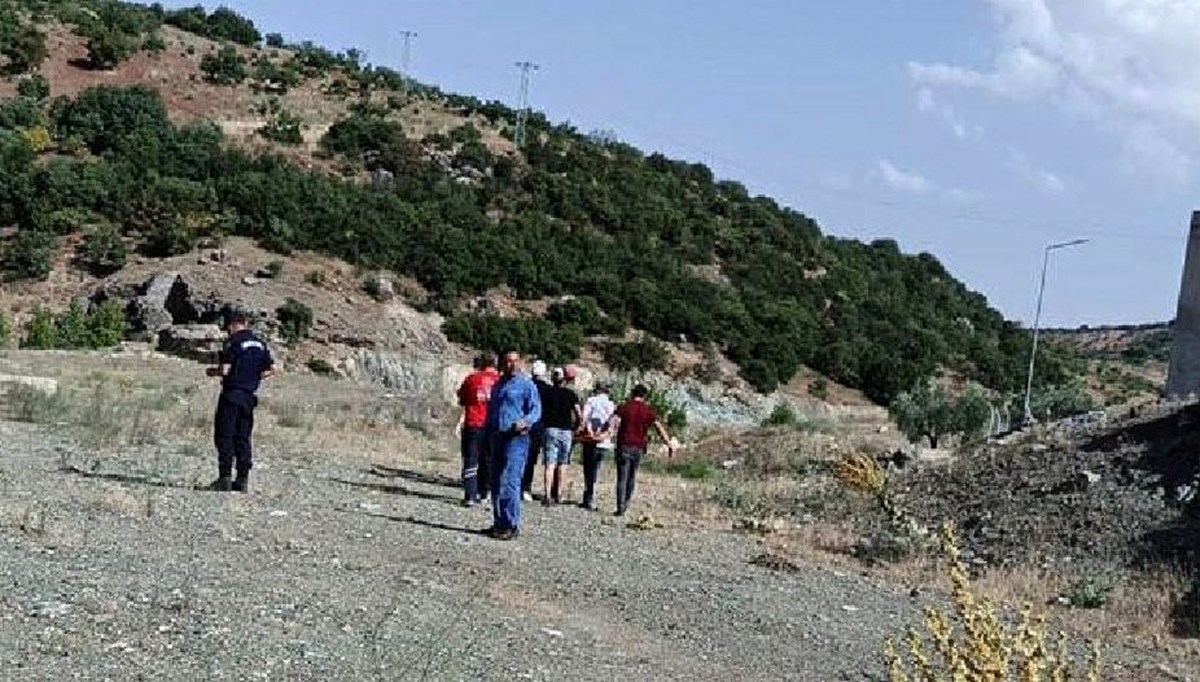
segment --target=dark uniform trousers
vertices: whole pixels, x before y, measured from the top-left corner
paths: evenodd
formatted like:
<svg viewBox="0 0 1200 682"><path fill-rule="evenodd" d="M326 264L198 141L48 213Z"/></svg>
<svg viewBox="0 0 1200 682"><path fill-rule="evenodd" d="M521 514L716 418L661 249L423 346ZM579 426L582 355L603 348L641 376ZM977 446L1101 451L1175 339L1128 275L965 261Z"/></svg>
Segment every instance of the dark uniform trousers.
<svg viewBox="0 0 1200 682"><path fill-rule="evenodd" d="M215 417L214 439L218 455L219 477L229 479L235 470L239 479L245 479L252 468L252 446L251 441L254 422L254 410L258 399L253 395L237 389L225 389L220 395Z"/></svg>

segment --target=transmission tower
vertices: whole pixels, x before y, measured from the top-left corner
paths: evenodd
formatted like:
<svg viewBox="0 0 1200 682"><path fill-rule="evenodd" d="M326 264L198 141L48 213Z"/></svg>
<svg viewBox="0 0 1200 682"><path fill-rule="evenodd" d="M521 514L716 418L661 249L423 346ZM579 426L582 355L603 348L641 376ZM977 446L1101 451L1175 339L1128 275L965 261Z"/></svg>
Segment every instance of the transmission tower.
<svg viewBox="0 0 1200 682"><path fill-rule="evenodd" d="M403 40L402 63L402 82L403 94L407 97L410 81L411 45L413 39L418 36L417 32L409 30L399 32Z"/></svg>
<svg viewBox="0 0 1200 682"><path fill-rule="evenodd" d="M522 61L515 64L521 70L520 95L520 103L514 140L518 147L523 147L526 140L526 128L529 111L528 97L531 73L539 70L540 66L534 62Z"/></svg>

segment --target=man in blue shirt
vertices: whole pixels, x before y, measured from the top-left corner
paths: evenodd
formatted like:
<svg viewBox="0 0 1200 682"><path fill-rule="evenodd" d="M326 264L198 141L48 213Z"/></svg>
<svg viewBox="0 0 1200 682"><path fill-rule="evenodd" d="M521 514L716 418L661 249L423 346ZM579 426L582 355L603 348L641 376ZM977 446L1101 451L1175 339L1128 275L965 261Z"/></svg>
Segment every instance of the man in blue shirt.
<svg viewBox="0 0 1200 682"><path fill-rule="evenodd" d="M274 374L273 359L267 344L249 329L246 314L234 310L227 317L227 327L229 338L220 354L218 366L209 368L207 372L209 376L221 378L222 386L214 422L214 440L218 455L218 479L209 486L210 490L247 492L249 473L252 467L252 449L251 440L254 423L254 410L258 402L256 394L262 380ZM236 479L232 477L236 465Z"/></svg>
<svg viewBox="0 0 1200 682"><path fill-rule="evenodd" d="M531 428L541 419L541 405L535 384L522 371L520 355L515 352L509 352L503 355L501 379L494 387L489 404L486 432L491 444L492 464L491 468L493 515L493 525L485 532L496 539L511 540L519 535L522 516L522 478L529 453Z"/></svg>

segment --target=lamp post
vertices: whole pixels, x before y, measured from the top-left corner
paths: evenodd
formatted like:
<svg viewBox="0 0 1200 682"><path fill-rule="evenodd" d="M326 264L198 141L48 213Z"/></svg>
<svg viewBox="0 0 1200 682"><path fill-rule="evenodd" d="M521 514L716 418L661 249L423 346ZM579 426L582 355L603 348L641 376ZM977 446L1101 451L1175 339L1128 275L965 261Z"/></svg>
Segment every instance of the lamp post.
<svg viewBox="0 0 1200 682"><path fill-rule="evenodd" d="M1027 379L1027 383L1024 401L1024 421L1028 424L1035 422L1031 409L1031 396L1034 370L1039 337L1039 328L1043 297L1050 253L1055 250L1080 245L1088 242L1088 239L1076 239L1070 241L1050 244L1045 248L1044 257L1035 315L1032 344Z"/></svg>

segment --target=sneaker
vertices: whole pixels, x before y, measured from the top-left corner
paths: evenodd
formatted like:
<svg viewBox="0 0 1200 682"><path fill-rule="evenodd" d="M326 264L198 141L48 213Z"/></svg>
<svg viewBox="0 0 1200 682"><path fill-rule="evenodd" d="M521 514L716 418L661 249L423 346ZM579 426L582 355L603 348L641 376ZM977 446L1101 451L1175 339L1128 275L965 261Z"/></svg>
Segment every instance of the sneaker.
<svg viewBox="0 0 1200 682"><path fill-rule="evenodd" d="M550 507L552 504L551 499L548 497L543 497L541 503L543 507Z"/></svg>
<svg viewBox="0 0 1200 682"><path fill-rule="evenodd" d="M473 508L479 506L480 502L477 500L463 500L463 506L469 508Z"/></svg>
<svg viewBox="0 0 1200 682"><path fill-rule="evenodd" d="M233 484L230 478L220 477L207 486L204 487L203 490L218 492L229 492L233 490Z"/></svg>
<svg viewBox="0 0 1200 682"><path fill-rule="evenodd" d="M531 493L529 492L523 492L522 497L523 501L528 502L532 502L534 499Z"/></svg>
<svg viewBox="0 0 1200 682"><path fill-rule="evenodd" d="M596 511L596 508L594 504L590 502L581 502L579 506L584 510L592 512Z"/></svg>

